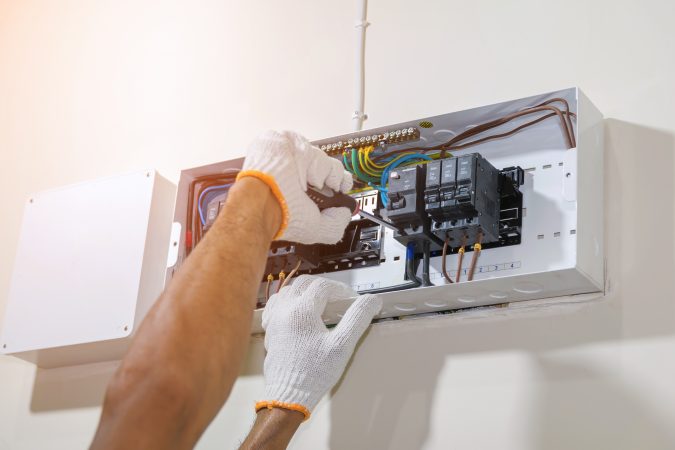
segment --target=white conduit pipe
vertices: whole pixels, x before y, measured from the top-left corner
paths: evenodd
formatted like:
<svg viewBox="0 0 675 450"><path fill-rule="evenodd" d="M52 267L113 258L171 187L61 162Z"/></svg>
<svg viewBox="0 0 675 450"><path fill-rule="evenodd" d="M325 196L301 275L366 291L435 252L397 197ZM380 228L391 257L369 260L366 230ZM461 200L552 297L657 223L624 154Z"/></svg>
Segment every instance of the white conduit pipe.
<svg viewBox="0 0 675 450"><path fill-rule="evenodd" d="M367 0L357 0L358 12L358 18L355 27L357 32L356 37L357 41L356 50L355 80L356 84L355 107L352 117L354 125L354 131L360 131L363 127L363 122L368 118L364 111L365 103L365 52L366 30L369 24L367 21Z"/></svg>

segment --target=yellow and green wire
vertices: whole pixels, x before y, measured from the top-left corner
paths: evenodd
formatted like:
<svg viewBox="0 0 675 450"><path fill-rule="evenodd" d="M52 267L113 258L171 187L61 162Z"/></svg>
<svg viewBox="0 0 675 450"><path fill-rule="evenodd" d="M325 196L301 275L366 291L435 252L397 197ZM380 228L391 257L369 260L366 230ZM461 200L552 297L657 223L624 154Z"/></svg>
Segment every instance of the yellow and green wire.
<svg viewBox="0 0 675 450"><path fill-rule="evenodd" d="M357 179L367 183L371 187L379 190L384 204L388 204L386 196L389 173L398 166L403 166L424 163L440 157L440 154L428 155L412 151L399 154L385 162L377 163L371 159L370 154L374 150L374 146L368 146L360 149L353 148L343 152L343 162L346 169L355 175Z"/></svg>

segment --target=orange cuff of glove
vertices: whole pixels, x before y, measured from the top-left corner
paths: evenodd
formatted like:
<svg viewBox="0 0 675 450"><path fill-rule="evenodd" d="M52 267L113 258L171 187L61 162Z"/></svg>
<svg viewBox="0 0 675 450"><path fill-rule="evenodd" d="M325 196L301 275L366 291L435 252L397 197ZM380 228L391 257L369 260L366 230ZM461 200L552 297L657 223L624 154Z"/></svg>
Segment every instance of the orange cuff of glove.
<svg viewBox="0 0 675 450"><path fill-rule="evenodd" d="M236 180L238 180L244 177L254 177L265 183L279 203L282 210L282 222L278 231L272 240L277 240L282 236L288 225L289 212L287 203L274 178L268 174L255 170L243 170L237 175Z"/></svg>
<svg viewBox="0 0 675 450"><path fill-rule="evenodd" d="M264 408L270 409L275 408L280 408L300 412L305 416L303 421L305 421L310 417L310 413L308 409L301 405L293 403L287 403L276 401L260 401L255 404L255 409L256 413Z"/></svg>

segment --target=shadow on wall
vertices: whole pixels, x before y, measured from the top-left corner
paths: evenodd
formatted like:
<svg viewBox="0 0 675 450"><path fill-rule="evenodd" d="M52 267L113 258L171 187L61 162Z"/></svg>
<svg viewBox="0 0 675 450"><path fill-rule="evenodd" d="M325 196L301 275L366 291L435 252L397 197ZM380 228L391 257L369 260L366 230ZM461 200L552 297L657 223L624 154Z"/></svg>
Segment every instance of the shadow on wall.
<svg viewBox="0 0 675 450"><path fill-rule="evenodd" d="M330 406L331 420L330 449L420 449L429 434L431 408L439 374L445 363L445 355L431 354L421 350L420 341L408 334L391 334L383 333L379 337L386 340L386 351L373 355L358 354L355 363L350 365L339 383L333 391Z"/></svg>
<svg viewBox="0 0 675 450"><path fill-rule="evenodd" d="M119 365L118 361L50 369L37 369L34 381L30 410L34 412L41 412L101 406L107 385ZM261 337L255 335L251 340L248 353L242 367L241 375L262 373L262 364L264 360L265 352Z"/></svg>
<svg viewBox="0 0 675 450"><path fill-rule="evenodd" d="M332 399L330 447L336 449L422 448L429 434L431 409L439 375L452 355L518 349L531 353L545 363L546 351L597 342L675 334L675 276L674 244L675 240L674 183L673 179L675 139L671 134L609 118L606 122L605 190L606 194L606 246L609 286L607 299L565 313L543 307L541 315L466 319L446 316L378 325L371 330L371 339L379 345L362 345ZM71 369L37 370L31 408L35 412L99 405L113 368L105 372ZM556 366L549 364L541 369L545 379L539 382L547 386L540 406L543 416L554 419L575 409L575 405L564 402L570 385L546 380L556 376ZM575 435L568 443L582 443L590 431L576 420L553 422L541 419L538 448L555 448L560 435ZM601 402L611 395L613 401L601 408L629 408L646 417L647 406L639 408L637 399L621 393L621 386L610 386L596 398ZM242 375L261 374L264 355L261 345L253 345L255 354L249 354ZM579 401L579 408L588 404L590 393L581 387L572 397L583 395L587 402ZM629 448L630 442L617 439L613 448ZM598 415L583 414L588 424L599 419ZM582 367L573 370L592 371Z"/></svg>
<svg viewBox="0 0 675 450"><path fill-rule="evenodd" d="M36 371L30 408L32 412L37 412L98 406L102 404L107 384L120 362L106 362L77 366L49 369L40 369Z"/></svg>
<svg viewBox="0 0 675 450"><path fill-rule="evenodd" d="M625 438L630 435L648 439L657 448L675 448L675 443L636 395L630 395L631 387L608 382L615 379L584 366L562 367L546 362L545 356L548 351L596 342L636 339L675 334L675 287L674 184L673 180L675 140L672 134L616 120L606 120L605 193L606 241L609 287L606 299L567 311L542 310L539 315L471 319L449 316L381 324L370 331L381 342L376 348L365 344L330 403L331 425L330 449L407 449L424 447L430 428L430 415L440 372L452 355L507 350L522 350L534 355L540 363L542 378L537 384L546 387L539 397L537 420L533 417L539 443L532 448L581 448L594 442L603 448L626 449L639 447L638 441ZM481 417L467 418L462 420L474 421L479 429ZM581 373L588 383L574 381ZM567 382L560 383L561 372Z"/></svg>
<svg viewBox="0 0 675 450"><path fill-rule="evenodd" d="M552 450L583 449L636 449L667 450L675 448L675 434L670 423L640 399L639 387L622 383L619 376L601 371L589 364L563 363L550 361L545 358L537 358L539 374L547 382L537 384L535 414L532 418L533 442L532 448Z"/></svg>
<svg viewBox="0 0 675 450"><path fill-rule="evenodd" d="M622 336L629 338L673 334L675 329L675 247L675 137L672 133L608 118L606 122L606 209L606 249L609 273L611 298L615 300L622 312Z"/></svg>
<svg viewBox="0 0 675 450"><path fill-rule="evenodd" d="M115 371L119 365L118 361L49 369L37 369L34 381L30 410L34 412L43 412L101 406L103 402L106 388ZM241 375L262 373L262 364L264 360L265 352L261 337L253 336L250 341L248 353L242 367Z"/></svg>

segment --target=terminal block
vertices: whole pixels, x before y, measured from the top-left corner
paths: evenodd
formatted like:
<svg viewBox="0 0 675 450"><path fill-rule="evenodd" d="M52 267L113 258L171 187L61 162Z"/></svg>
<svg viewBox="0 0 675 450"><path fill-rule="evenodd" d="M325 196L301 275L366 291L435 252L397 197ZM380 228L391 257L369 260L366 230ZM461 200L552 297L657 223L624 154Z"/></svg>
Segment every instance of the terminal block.
<svg viewBox="0 0 675 450"><path fill-rule="evenodd" d="M382 248L382 231L381 226L368 220L356 220L349 224L341 241L334 245L320 245L316 246L320 260L318 270L312 270L312 273L331 272L353 268L379 265Z"/></svg>
<svg viewBox="0 0 675 450"><path fill-rule="evenodd" d="M404 128L384 129L374 133L368 131L349 137L345 136L344 139L338 140L321 141L315 143L321 150L332 156L338 156L345 150L367 146L371 145L380 147L418 140L420 136L420 130L415 127L402 127Z"/></svg>
<svg viewBox="0 0 675 450"><path fill-rule="evenodd" d="M364 211L370 214L376 214L376 211L381 208L381 204L379 191L375 190L354 194L353 197L356 201L358 205L360 211Z"/></svg>
<svg viewBox="0 0 675 450"><path fill-rule="evenodd" d="M312 245L306 245L280 241L274 242L269 252L265 272L265 276L270 273L276 274L282 271L287 273L300 262L299 272L316 274L333 272L360 267L379 265L382 251L382 230L381 226L368 220L361 219L350 222L345 231L343 238L335 245L316 244Z"/></svg>
<svg viewBox="0 0 675 450"><path fill-rule="evenodd" d="M281 241L274 241L268 253L268 258L266 263L265 274L275 274L281 272L289 273L300 261L299 271L307 271L317 268L320 262L320 257L315 246L311 246Z"/></svg>

